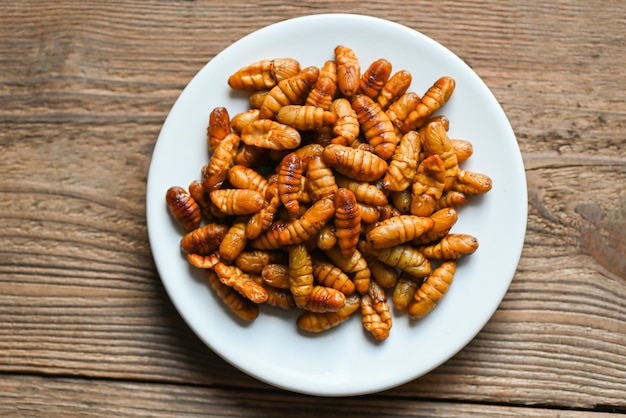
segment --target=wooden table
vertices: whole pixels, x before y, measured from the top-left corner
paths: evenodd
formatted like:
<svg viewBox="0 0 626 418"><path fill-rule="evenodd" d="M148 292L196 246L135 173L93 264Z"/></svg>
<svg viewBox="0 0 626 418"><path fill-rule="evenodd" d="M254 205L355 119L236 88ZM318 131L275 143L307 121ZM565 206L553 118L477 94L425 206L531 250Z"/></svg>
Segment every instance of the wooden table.
<svg viewBox="0 0 626 418"><path fill-rule="evenodd" d="M626 8L621 0L541 1L482 0L478 2L340 1L260 2L250 1L16 1L0 3L0 416L300 416L604 416L626 412L626 65ZM478 336L451 360L422 378L379 394L343 399L325 399L290 393L262 384L218 358L188 329L167 296L156 272L148 243L145 212L146 178L153 148L164 118L185 85L208 60L249 32L286 18L321 12L352 12L379 16L412 27L442 43L466 61L492 89L510 119L522 151L529 189L528 226L522 257L511 287L496 313Z"/></svg>

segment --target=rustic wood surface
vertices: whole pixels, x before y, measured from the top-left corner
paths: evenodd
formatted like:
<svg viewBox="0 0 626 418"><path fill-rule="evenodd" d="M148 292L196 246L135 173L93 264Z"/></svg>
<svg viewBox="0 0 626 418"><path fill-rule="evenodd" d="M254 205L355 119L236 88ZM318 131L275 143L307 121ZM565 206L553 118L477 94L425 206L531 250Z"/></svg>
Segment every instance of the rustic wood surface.
<svg viewBox="0 0 626 418"><path fill-rule="evenodd" d="M577 1L445 0L433 3L387 0L271 2L242 1L1 1L0 5L0 416L304 416L601 416L626 412L626 73L626 8L621 0ZM286 18L321 12L351 12L375 15L415 28L445 45L471 65L493 91L511 121L523 155L529 189L528 226L522 257L510 289L493 318L472 342L448 362L420 379L378 394L346 399L322 399L280 391L243 374L211 352L186 326L168 298L156 272L148 244L145 214L146 178L152 151L162 122L184 86L204 64L232 42L257 29Z"/></svg>

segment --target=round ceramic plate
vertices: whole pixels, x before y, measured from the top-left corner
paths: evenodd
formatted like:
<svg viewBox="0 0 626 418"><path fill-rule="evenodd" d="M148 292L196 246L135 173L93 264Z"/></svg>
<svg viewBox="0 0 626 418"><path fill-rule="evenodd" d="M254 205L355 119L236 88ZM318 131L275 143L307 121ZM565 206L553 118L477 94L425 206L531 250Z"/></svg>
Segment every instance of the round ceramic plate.
<svg viewBox="0 0 626 418"><path fill-rule="evenodd" d="M377 392L414 380L448 360L476 336L497 309L510 284L520 257L526 227L527 197L524 169L518 144L505 114L488 88L464 62L443 46L410 28L388 21L362 15L324 14L302 17L277 23L250 34L225 49L202 68L183 91L165 121L153 154L147 186L147 223L154 260L168 294L181 315L197 335L218 355L247 374L272 385L296 392L324 396L346 396ZM393 312L394 322L388 339L378 343L364 330L357 315L335 329L316 335L300 332L295 325L298 312L285 312L276 308L262 307L260 315L253 323L243 323L228 310L207 284L204 272L189 266L179 247L182 231L172 220L165 203L165 190L174 185L185 187L200 177L201 167L207 163L206 130L210 111L217 106L225 106L231 116L248 109L247 96L234 93L227 84L228 76L240 68L263 59L289 57L297 59L303 67L313 65L321 67L325 61L334 58L333 51L338 44L354 49L363 70L376 59L385 58L393 64L394 71L404 69L412 72L413 80L410 90L422 95L440 76L447 75L456 78L456 88L450 100L441 110L451 121L449 136L473 142L474 155L461 167L486 174L493 179L493 189L487 194L473 199L459 210L459 219L451 232L474 234L481 245L476 252L460 261L450 290L435 310L422 320L410 320L404 312Z"/></svg>

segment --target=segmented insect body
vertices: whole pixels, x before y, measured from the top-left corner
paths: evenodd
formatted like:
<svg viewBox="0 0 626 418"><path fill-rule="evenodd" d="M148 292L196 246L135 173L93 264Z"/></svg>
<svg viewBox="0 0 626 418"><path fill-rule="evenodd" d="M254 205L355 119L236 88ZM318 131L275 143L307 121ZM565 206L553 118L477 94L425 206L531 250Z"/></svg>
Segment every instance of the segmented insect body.
<svg viewBox="0 0 626 418"><path fill-rule="evenodd" d="M423 217L411 215L400 215L385 220L381 222L376 226L368 231L366 235L366 242L370 245L372 249L377 250L393 247L411 241L431 229L435 222L429 217Z"/></svg>
<svg viewBox="0 0 626 418"><path fill-rule="evenodd" d="M419 287L415 280L407 276L403 276L401 275L393 289L392 296L392 303L395 309L400 310L404 310L408 308L409 303L413 300L415 293Z"/></svg>
<svg viewBox="0 0 626 418"><path fill-rule="evenodd" d="M361 222L366 225L373 224L379 221L380 217L380 212L379 207L359 202L358 203L359 208L361 215Z"/></svg>
<svg viewBox="0 0 626 418"><path fill-rule="evenodd" d="M388 265L399 269L414 277L419 278L425 277L431 273L432 269L430 261L416 248L407 244L403 244L392 247L379 250L368 248L367 252L376 256L379 260Z"/></svg>
<svg viewBox="0 0 626 418"><path fill-rule="evenodd" d="M434 154L429 156L420 163L412 185L412 197L410 209L411 213L417 216L429 216L436 210L437 202L442 196L446 178L446 171L443 161L438 154Z"/></svg>
<svg viewBox="0 0 626 418"><path fill-rule="evenodd" d="M455 81L452 77L444 76L437 80L428 90L421 99L414 110L407 116L403 126L403 131L415 130L422 126L435 112L449 100L455 88Z"/></svg>
<svg viewBox="0 0 626 418"><path fill-rule="evenodd" d="M409 214L411 205L412 197L412 193L410 188L401 191L397 191L390 192L388 198L395 208L403 214Z"/></svg>
<svg viewBox="0 0 626 418"><path fill-rule="evenodd" d="M309 332L318 333L335 327L346 321L351 315L359 309L360 305L360 297L357 295L353 295L346 298L344 305L341 309L336 312L317 313L308 311L299 316L297 320L297 326L301 329Z"/></svg>
<svg viewBox="0 0 626 418"><path fill-rule="evenodd" d="M439 121L435 120L425 125L419 130L420 138L423 147L425 151L432 155L439 155L443 162L445 170L445 176L444 191L449 190L457 178L459 170L458 161L455 153L452 147L452 143L448 136L444 125Z"/></svg>
<svg viewBox="0 0 626 418"><path fill-rule="evenodd" d="M383 178L382 183L383 189L391 191L402 191L408 188L412 184L418 165L418 161L421 145L419 135L416 131L410 131L403 135L391 158L387 172Z"/></svg>
<svg viewBox="0 0 626 418"><path fill-rule="evenodd" d="M229 226L221 223L207 223L209 224L203 225L192 231L185 234L181 240L181 248L184 252L189 254L208 255L218 249L221 242L229 229Z"/></svg>
<svg viewBox="0 0 626 418"><path fill-rule="evenodd" d="M200 207L193 197L184 188L177 186L171 186L166 192L165 200L171 214L174 218L183 228L187 233L195 229L200 225L202 218L202 211Z"/></svg>
<svg viewBox="0 0 626 418"><path fill-rule="evenodd" d="M361 315L363 327L377 340L381 341L388 338L390 331L389 326L381 317L374 307L374 302L369 294L366 294L361 297Z"/></svg>
<svg viewBox="0 0 626 418"><path fill-rule="evenodd" d="M330 142L342 145L350 145L359 137L360 127L357 115L349 100L345 98L338 98L331 103L330 111L335 113L338 117L333 125L333 133L337 137Z"/></svg>
<svg viewBox="0 0 626 418"><path fill-rule="evenodd" d="M441 197L437 202L435 210L439 210L445 208L451 208L449 207L455 208L464 205L468 201L467 195L460 192L448 190L450 191L444 191Z"/></svg>
<svg viewBox="0 0 626 418"><path fill-rule="evenodd" d="M245 126L241 133L241 139L246 145L280 151L285 150L292 150L299 146L301 141L301 136L297 129L270 119L258 119Z"/></svg>
<svg viewBox="0 0 626 418"><path fill-rule="evenodd" d="M388 116L382 110L379 105L366 95L360 94L353 97L351 103L353 108L356 113L360 125L360 129L368 143L373 147L374 153L384 160L389 159L393 154L398 141L394 126Z"/></svg>
<svg viewBox="0 0 626 418"><path fill-rule="evenodd" d="M327 60L320 70L318 78L312 87L305 102L306 105L316 106L326 110L330 110L331 103L335 98L338 90L337 81L337 66L335 60Z"/></svg>
<svg viewBox="0 0 626 418"><path fill-rule="evenodd" d="M236 265L243 271L250 274L261 274L264 267L270 264L281 263L286 263L287 259L283 251L252 250L250 251L242 251L235 261Z"/></svg>
<svg viewBox="0 0 626 418"><path fill-rule="evenodd" d="M237 316L246 321L253 321L259 316L259 309L258 305L249 300L231 287L224 284L220 281L216 273L212 270L207 270L207 278L210 285L214 290L218 296Z"/></svg>
<svg viewBox="0 0 626 418"><path fill-rule="evenodd" d="M289 270L288 259L286 263L271 263L263 267L261 274L262 280L267 284L274 287L284 289L289 289Z"/></svg>
<svg viewBox="0 0 626 418"><path fill-rule="evenodd" d="M288 282L290 289L297 307L304 308L307 304L313 291L314 284L313 267L312 260L304 244L300 244L289 247Z"/></svg>
<svg viewBox="0 0 626 418"><path fill-rule="evenodd" d="M306 304L303 308L308 311L321 313L328 312L337 312L344 306L346 298L344 294L338 290L331 287L321 286L315 284Z"/></svg>
<svg viewBox="0 0 626 418"><path fill-rule="evenodd" d="M317 247L321 250L327 250L331 248L336 245L337 241L334 225L330 224L325 224L319 232L316 239Z"/></svg>
<svg viewBox="0 0 626 418"><path fill-rule="evenodd" d="M380 318L388 327L390 330L392 327L392 317L388 303L385 291L382 286L374 281L371 282L367 293L371 299L373 308L378 314Z"/></svg>
<svg viewBox="0 0 626 418"><path fill-rule="evenodd" d="M375 100L390 77L392 69L392 65L388 60L381 58L371 63L369 67L364 71L361 77L359 92Z"/></svg>
<svg viewBox="0 0 626 418"><path fill-rule="evenodd" d="M469 141L461 139L450 139L452 146L453 151L457 157L458 163L464 162L470 158L473 154L473 144Z"/></svg>
<svg viewBox="0 0 626 418"><path fill-rule="evenodd" d="M298 199L302 191L302 184L301 179L303 174L302 163L301 159L295 152L291 152L284 157L280 163L277 182L278 188L278 194L281 202L290 214L297 216L299 212L299 203Z"/></svg>
<svg viewBox="0 0 626 418"><path fill-rule="evenodd" d="M264 282L260 276L254 276L253 279L262 286L264 287L268 294L268 298L265 302L265 304L285 310L295 309L296 305L293 296L287 289L283 289L272 286Z"/></svg>
<svg viewBox="0 0 626 418"><path fill-rule="evenodd" d="M260 109L265 98L269 92L269 90L262 90L260 91L256 91L251 93L248 99L250 106L251 109Z"/></svg>
<svg viewBox="0 0 626 418"><path fill-rule="evenodd" d="M487 193L492 187L492 182L491 178L484 174L461 169L458 172L456 179L451 186L451 190L460 192L466 195L475 195Z"/></svg>
<svg viewBox="0 0 626 418"><path fill-rule="evenodd" d="M380 105L383 110L386 110L390 104L394 102L400 97L406 93L412 82L412 76L410 72L406 70L400 70L393 74L384 85L376 99L378 104Z"/></svg>
<svg viewBox="0 0 626 418"><path fill-rule="evenodd" d="M226 137L219 141L207 165L203 168L202 179L204 189L208 191L220 187L223 182L227 177L229 168L233 163L234 157L240 142L240 136L234 133L229 133Z"/></svg>
<svg viewBox="0 0 626 418"><path fill-rule="evenodd" d="M351 278L355 285L357 292L361 294L365 294L369 287L371 280L371 272L364 257L358 249L354 251L354 252L350 258L343 257L337 246L330 249L324 252L331 261L345 272L352 275Z"/></svg>
<svg viewBox="0 0 626 418"><path fill-rule="evenodd" d="M357 200L358 201L369 205L378 206L385 206L388 202L387 197L383 191L374 185L368 182L352 180L344 176L340 175L336 177L336 182L339 187L348 189L353 192Z"/></svg>
<svg viewBox="0 0 626 418"><path fill-rule="evenodd" d="M478 246L478 241L474 236L467 234L447 234L436 243L420 247L420 251L427 257L431 259L448 260L452 260L457 259L465 255L471 254L477 250Z"/></svg>
<svg viewBox="0 0 626 418"><path fill-rule="evenodd" d="M250 109L244 112L241 112L232 117L231 122L231 129L236 133L240 135L245 127L255 121L259 120L259 109Z"/></svg>
<svg viewBox="0 0 626 418"><path fill-rule="evenodd" d="M280 108L276 115L276 120L281 123L288 125L299 130L305 131L317 129L321 128L325 126L332 125L336 122L337 118L336 114L323 108L310 105L287 105Z"/></svg>
<svg viewBox="0 0 626 418"><path fill-rule="evenodd" d="M281 204L277 189L278 189L277 184L275 183L271 185L268 185L266 193L266 199L264 207L250 217L246 226L246 237L251 240L257 238L270 227Z"/></svg>
<svg viewBox="0 0 626 418"><path fill-rule="evenodd" d="M210 113L209 118L209 122L207 130L207 140L210 153L214 151L218 143L226 137L231 132L230 119L229 113L225 107L215 107Z"/></svg>
<svg viewBox="0 0 626 418"><path fill-rule="evenodd" d="M209 193L206 192L203 185L203 181L199 180L193 180L188 187L189 193L200 207L203 215L210 222L212 222L226 217L227 215L221 212L213 203L210 199Z"/></svg>
<svg viewBox="0 0 626 418"><path fill-rule="evenodd" d="M417 245L422 245L436 241L448 234L449 231L456 222L458 218L457 211L452 207L440 209L434 212L430 217L433 221L433 227L418 237L412 240L412 244Z"/></svg>
<svg viewBox="0 0 626 418"><path fill-rule="evenodd" d="M307 187L312 200L315 201L325 197L333 198L338 189L333 171L324 161L320 155L315 155L309 160L308 169L306 173Z"/></svg>
<svg viewBox="0 0 626 418"><path fill-rule="evenodd" d="M334 50L335 58L337 65L337 81L339 90L345 97L350 98L358 92L360 87L361 69L359 60L354 51L350 48L342 45L337 45Z"/></svg>
<svg viewBox="0 0 626 418"><path fill-rule="evenodd" d="M233 165L229 171L228 178L229 182L234 188L255 190L263 196L265 196L268 183L265 177L252 168L241 165Z"/></svg>
<svg viewBox="0 0 626 418"><path fill-rule="evenodd" d="M226 264L220 261L216 263L213 269L222 283L234 289L254 303L262 303L266 301L268 297L268 293L263 286L259 285L256 281L252 280L249 275L242 272L238 267Z"/></svg>
<svg viewBox="0 0 626 418"><path fill-rule="evenodd" d="M324 286L331 287L340 291L345 295L352 295L355 291L355 285L341 269L333 264L328 262L316 260L313 267L313 274L318 283Z"/></svg>
<svg viewBox="0 0 626 418"><path fill-rule="evenodd" d="M262 60L241 68L229 77L228 83L231 88L238 90L256 91L269 89L275 86L277 82L296 75L300 72L300 66L299 62L291 58L279 58L270 60Z"/></svg>
<svg viewBox="0 0 626 418"><path fill-rule="evenodd" d="M305 68L298 74L282 80L270 90L259 109L259 119L273 119L280 108L287 105L302 104L304 103L312 87L318 78L319 74L319 68L313 66Z"/></svg>
<svg viewBox="0 0 626 418"><path fill-rule="evenodd" d="M265 201L260 193L256 191L247 189L218 189L210 191L210 195L211 201L224 213L230 215L246 215L255 213L262 209Z"/></svg>
<svg viewBox="0 0 626 418"><path fill-rule="evenodd" d="M397 134L399 136L413 129L404 130L404 123L409 114L415 109L421 98L414 92L406 92L395 101L389 104L388 108L386 109L385 113L394 126Z"/></svg>
<svg viewBox="0 0 626 418"><path fill-rule="evenodd" d="M311 207L307 209L301 217L284 225L283 227L278 229L278 243L281 245L288 245L299 244L307 241L316 235L324 225L335 213L334 201L328 198L317 200ZM268 232L272 231L272 227Z"/></svg>
<svg viewBox="0 0 626 418"><path fill-rule="evenodd" d="M387 162L375 154L361 149L357 149L337 144L330 144L324 148L323 155L324 161L340 173L352 179L362 181L375 181L384 175L387 169Z"/></svg>
<svg viewBox="0 0 626 418"><path fill-rule="evenodd" d="M239 218L233 222L224 238L220 244L219 249L219 254L222 259L229 261L235 260L245 248L247 243L245 232L247 220L246 218Z"/></svg>
<svg viewBox="0 0 626 418"><path fill-rule="evenodd" d="M335 195L335 211L334 222L337 239L337 243L340 253L347 258L352 256L357 246L361 229L361 216L360 209L357 203L355 195L348 189L340 188Z"/></svg>
<svg viewBox="0 0 626 418"><path fill-rule="evenodd" d="M411 318L417 319L425 317L441 300L448 291L453 279L456 268L456 262L452 261L446 261L436 268L428 278L424 281L416 292L412 301L408 304L407 309L408 313Z"/></svg>

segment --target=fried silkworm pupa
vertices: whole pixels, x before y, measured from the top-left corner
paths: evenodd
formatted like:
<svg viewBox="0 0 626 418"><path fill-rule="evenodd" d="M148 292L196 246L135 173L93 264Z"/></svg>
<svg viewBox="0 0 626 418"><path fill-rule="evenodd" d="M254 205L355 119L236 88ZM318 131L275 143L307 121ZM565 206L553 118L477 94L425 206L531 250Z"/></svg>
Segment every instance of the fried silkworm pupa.
<svg viewBox="0 0 626 418"><path fill-rule="evenodd" d="M442 238L436 243L420 247L419 250L428 258L438 260L454 260L466 255L474 253L478 247L478 241L474 236L467 234L460 234L448 234Z"/></svg>
<svg viewBox="0 0 626 418"><path fill-rule="evenodd" d="M225 138L231 132L230 117L226 107L216 107L210 112L209 119L209 123L207 129L207 140L209 151L214 152L219 142Z"/></svg>
<svg viewBox="0 0 626 418"><path fill-rule="evenodd" d="M337 81L339 90L345 97L350 98L358 92L360 87L361 71L360 63L356 54L350 47L339 45L334 48L335 59L337 66Z"/></svg>
<svg viewBox="0 0 626 418"><path fill-rule="evenodd" d="M408 314L411 318L416 319L423 318L434 309L448 291L453 279L454 274L456 270L456 262L452 261L446 261L436 268L432 273L420 286L416 292L413 299L407 307Z"/></svg>
<svg viewBox="0 0 626 418"><path fill-rule="evenodd" d="M455 81L453 77L445 76L438 79L428 90L421 99L415 109L408 116L404 123L403 130L406 132L417 129L423 125L435 112L449 100L455 88Z"/></svg>
<svg viewBox="0 0 626 418"><path fill-rule="evenodd" d="M375 100L390 77L392 69L392 65L388 60L381 58L369 64L371 65L362 73L360 84L360 92Z"/></svg>
<svg viewBox="0 0 626 418"><path fill-rule="evenodd" d="M320 69L314 66L310 66L305 68L298 74L280 81L277 85L273 87L265 97L259 109L259 119L274 119L279 110L284 106L304 103L312 87L318 78Z"/></svg>
<svg viewBox="0 0 626 418"><path fill-rule="evenodd" d="M314 333L318 333L335 327L346 321L351 315L359 309L360 305L360 297L355 294L346 298L344 305L341 309L336 312L317 313L308 311L299 316L297 320L297 326L302 330Z"/></svg>
<svg viewBox="0 0 626 418"><path fill-rule="evenodd" d="M323 155L324 161L340 173L352 179L360 181L375 181L384 175L388 166L385 160L373 153L364 150L336 144L330 144L324 148Z"/></svg>
<svg viewBox="0 0 626 418"><path fill-rule="evenodd" d="M300 63L294 59L290 58L278 58L269 60L262 60L243 67L228 77L228 83L231 89L252 91L265 90L272 88L279 82L287 78L297 75L300 71Z"/></svg>
<svg viewBox="0 0 626 418"><path fill-rule="evenodd" d="M222 283L219 279L216 273L212 270L207 270L207 278L209 283L219 297L232 312L245 321L253 321L259 316L259 306L248 299L232 288Z"/></svg>
<svg viewBox="0 0 626 418"><path fill-rule="evenodd" d="M341 269L330 262L320 261L316 260L313 267L314 278L318 281L317 282L324 286L331 287L340 291L345 295L352 295L355 291L355 285Z"/></svg>
<svg viewBox="0 0 626 418"><path fill-rule="evenodd" d="M211 201L224 213L230 215L247 215L255 213L263 208L265 201L259 192L247 189L217 189L210 192Z"/></svg>
<svg viewBox="0 0 626 418"><path fill-rule="evenodd" d="M247 145L266 149L279 151L296 149L300 144L301 140L300 133L296 129L289 126L270 119L258 119L245 126L242 130L241 135L241 140Z"/></svg>
<svg viewBox="0 0 626 418"><path fill-rule="evenodd" d="M400 70L393 74L384 85L376 99L378 104L380 105L383 110L386 110L390 104L394 102L400 97L406 93L412 82L412 76L410 72L406 70Z"/></svg>
<svg viewBox="0 0 626 418"><path fill-rule="evenodd" d="M184 189L178 186L171 186L166 192L165 200L171 214L174 218L183 228L187 233L199 227L202 219L202 212L200 207L193 197Z"/></svg>
<svg viewBox="0 0 626 418"><path fill-rule="evenodd" d="M188 254L209 255L219 248L219 246L229 229L229 226L221 223L210 223L199 227L192 231L185 234L181 240L181 249Z"/></svg>
<svg viewBox="0 0 626 418"><path fill-rule="evenodd" d="M423 217L411 215L400 215L384 220L366 233L366 241L372 248L376 250L393 247L413 240L429 230L433 227L434 221L429 217Z"/></svg>
<svg viewBox="0 0 626 418"><path fill-rule="evenodd" d="M395 129L393 124L387 115L374 100L364 94L360 94L353 97L351 101L352 106L356 113L360 125L360 129L366 140L373 148L374 153L384 160L389 159L394 153L398 140Z"/></svg>
<svg viewBox="0 0 626 418"><path fill-rule="evenodd" d="M340 188L335 195L335 209L334 222L337 239L337 243L340 253L347 258L351 257L357 246L361 229L361 213L355 195L348 189Z"/></svg>
<svg viewBox="0 0 626 418"><path fill-rule="evenodd" d="M288 281L289 288L294 298L295 303L298 307L303 308L307 305L312 294L314 285L313 266L312 260L304 244L289 246Z"/></svg>
<svg viewBox="0 0 626 418"><path fill-rule="evenodd" d="M338 312L345 304L346 296L340 291L331 287L318 285L314 285L311 293L306 303L303 307L305 310L319 313L330 312Z"/></svg>

